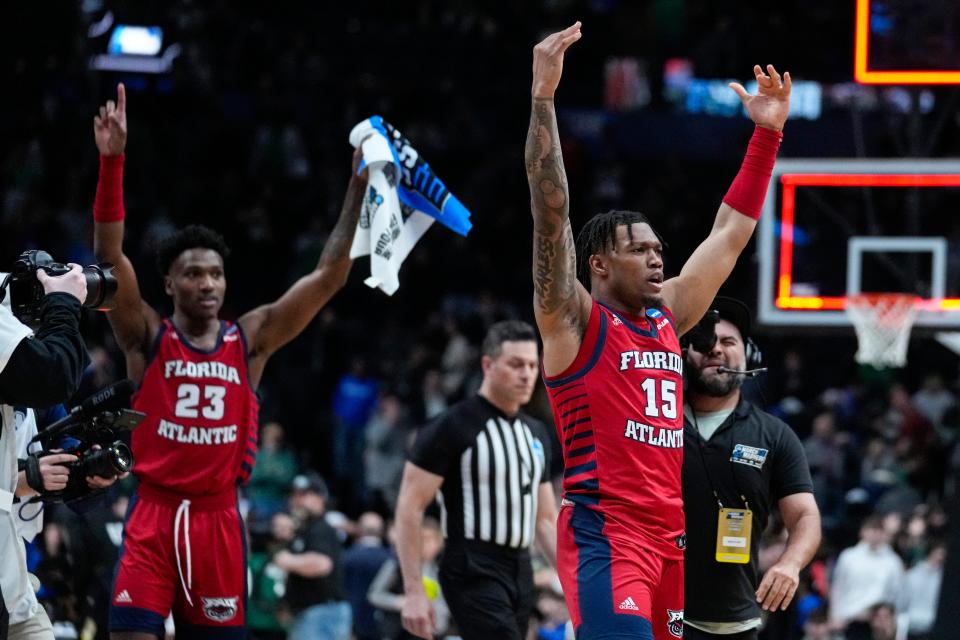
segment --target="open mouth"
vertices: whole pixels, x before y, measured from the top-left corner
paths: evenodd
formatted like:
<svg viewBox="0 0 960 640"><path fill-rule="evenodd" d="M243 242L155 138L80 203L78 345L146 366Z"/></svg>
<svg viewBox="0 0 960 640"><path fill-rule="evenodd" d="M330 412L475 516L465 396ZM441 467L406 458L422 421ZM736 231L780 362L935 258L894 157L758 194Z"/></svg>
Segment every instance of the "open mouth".
<svg viewBox="0 0 960 640"><path fill-rule="evenodd" d="M648 284L650 284L655 290L659 292L662 288L664 278L662 273L658 272L651 275L647 280Z"/></svg>

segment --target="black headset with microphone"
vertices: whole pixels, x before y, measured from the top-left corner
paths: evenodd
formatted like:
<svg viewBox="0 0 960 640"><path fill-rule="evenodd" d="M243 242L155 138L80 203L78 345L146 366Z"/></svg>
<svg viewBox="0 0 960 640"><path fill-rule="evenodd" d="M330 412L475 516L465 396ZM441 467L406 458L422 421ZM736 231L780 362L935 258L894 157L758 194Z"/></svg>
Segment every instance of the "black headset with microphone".
<svg viewBox="0 0 960 640"><path fill-rule="evenodd" d="M722 316L736 326L741 333L745 349L745 369L733 369L723 366L717 367L717 372L754 377L768 370L763 364L762 352L756 343L749 335L750 323L749 309L741 302L732 298L718 296L711 307L720 307L724 313L715 308L709 309L694 328L689 331L683 338L681 346L689 347L700 353L707 353L716 345L716 325Z"/></svg>

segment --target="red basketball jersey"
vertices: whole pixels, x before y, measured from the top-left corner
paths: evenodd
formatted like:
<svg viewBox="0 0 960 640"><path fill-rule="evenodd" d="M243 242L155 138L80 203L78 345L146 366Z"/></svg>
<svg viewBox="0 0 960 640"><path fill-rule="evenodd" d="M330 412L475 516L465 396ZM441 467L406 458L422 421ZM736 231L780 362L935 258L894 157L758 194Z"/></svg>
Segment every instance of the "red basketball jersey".
<svg viewBox="0 0 960 640"><path fill-rule="evenodd" d="M133 432L134 471L143 482L177 494L200 496L223 493L246 481L251 473L257 448L258 401L248 378L245 339L238 325L222 321L216 346L210 351L201 350L191 345L168 318L162 324L139 389L133 398L133 408L148 416Z"/></svg>
<svg viewBox="0 0 960 640"><path fill-rule="evenodd" d="M683 442L682 358L673 318L668 310L648 309L642 318L616 312L594 301L587 330L576 358L563 374L545 379L564 456L565 467L563 483L565 498L603 513L605 517L604 533L622 544L641 544L669 558L682 558L684 526L681 485Z"/></svg>

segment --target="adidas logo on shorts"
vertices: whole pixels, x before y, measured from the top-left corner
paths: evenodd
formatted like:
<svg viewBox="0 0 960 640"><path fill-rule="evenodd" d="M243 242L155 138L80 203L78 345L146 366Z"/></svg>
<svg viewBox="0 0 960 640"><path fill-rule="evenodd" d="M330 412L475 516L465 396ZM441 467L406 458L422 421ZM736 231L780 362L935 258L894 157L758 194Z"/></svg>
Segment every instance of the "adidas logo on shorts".
<svg viewBox="0 0 960 640"><path fill-rule="evenodd" d="M639 607L635 603L632 597L628 597L619 604L619 609L625 610L639 611Z"/></svg>
<svg viewBox="0 0 960 640"><path fill-rule="evenodd" d="M115 598L115 603L119 604L124 603L133 603L132 599L127 590L123 589Z"/></svg>

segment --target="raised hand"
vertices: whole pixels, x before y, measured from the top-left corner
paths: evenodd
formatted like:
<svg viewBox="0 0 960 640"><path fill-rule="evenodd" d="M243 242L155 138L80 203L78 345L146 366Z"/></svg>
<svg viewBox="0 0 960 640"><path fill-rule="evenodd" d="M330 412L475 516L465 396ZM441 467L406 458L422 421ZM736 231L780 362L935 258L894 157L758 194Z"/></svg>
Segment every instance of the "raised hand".
<svg viewBox="0 0 960 640"><path fill-rule="evenodd" d="M125 87L121 82L117 88L117 101L108 100L105 105L99 108L99 113L94 119L94 129L96 144L101 155L106 156L118 156L124 153L127 137L126 104Z"/></svg>
<svg viewBox="0 0 960 640"><path fill-rule="evenodd" d="M741 84L735 82L728 84L739 96L751 119L757 125L778 131L782 130L789 114L789 101L792 83L789 72L785 72L782 78L773 65L767 65L768 76L759 65L755 65L754 72L758 85L757 95L750 95Z"/></svg>
<svg viewBox="0 0 960 640"><path fill-rule="evenodd" d="M534 47L532 97L537 98L552 98L558 86L562 73L564 51L581 37L581 23L578 21L562 31L551 34Z"/></svg>

